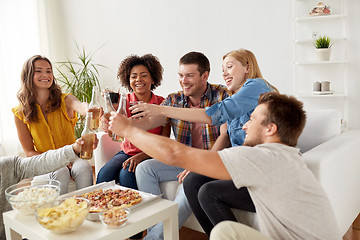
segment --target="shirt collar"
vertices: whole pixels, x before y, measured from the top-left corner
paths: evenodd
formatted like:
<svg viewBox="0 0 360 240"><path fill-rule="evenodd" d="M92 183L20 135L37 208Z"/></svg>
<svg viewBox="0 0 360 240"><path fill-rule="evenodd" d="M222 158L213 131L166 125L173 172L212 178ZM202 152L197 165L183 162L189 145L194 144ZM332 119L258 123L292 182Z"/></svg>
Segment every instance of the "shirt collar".
<svg viewBox="0 0 360 240"><path fill-rule="evenodd" d="M207 83L207 88L204 94L202 95L200 103L200 107L202 104L201 104L207 97L207 99L211 99L211 88L209 83ZM185 107L190 107L189 101L189 97L186 97L183 92L183 90L181 94L181 99L180 104L181 104Z"/></svg>

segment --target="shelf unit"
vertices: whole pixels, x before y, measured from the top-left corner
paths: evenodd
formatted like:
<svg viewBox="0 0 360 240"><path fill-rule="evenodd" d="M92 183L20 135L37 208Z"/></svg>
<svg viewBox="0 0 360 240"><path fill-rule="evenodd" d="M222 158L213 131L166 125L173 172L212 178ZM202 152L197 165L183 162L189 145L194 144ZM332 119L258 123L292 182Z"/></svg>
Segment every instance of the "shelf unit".
<svg viewBox="0 0 360 240"><path fill-rule="evenodd" d="M338 109L342 112L343 118L343 127L345 130L348 117L348 98L347 67L348 63L347 48L347 0L322 0L325 4L330 6L331 15L313 16L309 15L310 10L317 5L320 1L314 0L293 0L293 78L294 94L304 102L305 106L314 109ZM330 61L321 61L317 60L315 48L312 43L318 36L329 36L334 44L331 48ZM313 84L317 81L330 81L333 94L323 95L313 94Z"/></svg>

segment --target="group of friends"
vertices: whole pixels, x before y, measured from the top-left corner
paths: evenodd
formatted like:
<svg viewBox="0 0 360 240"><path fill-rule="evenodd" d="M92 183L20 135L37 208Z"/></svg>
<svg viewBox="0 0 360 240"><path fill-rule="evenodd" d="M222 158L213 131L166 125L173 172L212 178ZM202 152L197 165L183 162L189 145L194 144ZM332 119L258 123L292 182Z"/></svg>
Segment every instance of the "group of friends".
<svg viewBox="0 0 360 240"><path fill-rule="evenodd" d="M122 85L130 91L127 97L127 118L113 111L109 121L101 117L101 129L105 132L109 130L126 138L121 144L122 150L101 168L96 179L96 183L114 180L121 185L157 195L161 193L160 182L177 180L182 184L175 199L179 209L179 228L193 212L206 234L213 239L340 239L336 221L331 205L324 190L306 165L296 145L306 121L306 115L301 102L291 96L280 94L277 89L263 78L255 56L251 51L244 49L231 51L223 56L222 71L226 86L208 83L210 64L208 58L201 52L189 52L180 58L178 75L181 91L170 94L165 98L154 94L153 90L161 84L163 69L158 58L151 54L130 56L121 61L117 75ZM70 177L75 180L77 189L93 185L92 170L88 161L77 158L83 139L75 140L74 128L78 114L85 116L89 105L68 94L62 93L53 75L51 61L37 54L25 62L21 75L22 85L18 94L19 104L13 111L20 142L27 157L1 157L1 186L0 200L5 202L4 189L26 177L58 179L61 183L61 193L66 193ZM258 213L259 231L237 222L231 208ZM160 223L148 229L145 239L163 239L163 227ZM10 205L0 205L1 212L9 210ZM139 233L130 239L141 239L143 234ZM133 107L128 104L132 101L142 101ZM1 219L1 236L5 236ZM171 128L175 139L169 139Z"/></svg>

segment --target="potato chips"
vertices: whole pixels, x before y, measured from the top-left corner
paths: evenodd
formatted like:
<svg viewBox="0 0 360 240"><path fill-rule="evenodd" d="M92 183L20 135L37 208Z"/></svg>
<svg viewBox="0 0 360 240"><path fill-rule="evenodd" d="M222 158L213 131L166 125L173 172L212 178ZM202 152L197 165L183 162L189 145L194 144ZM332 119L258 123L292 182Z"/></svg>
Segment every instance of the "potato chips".
<svg viewBox="0 0 360 240"><path fill-rule="evenodd" d="M68 198L63 202L59 205L55 207L49 207L38 209L36 214L38 222L47 229L52 230L59 233L68 232L76 230L78 226L80 226L86 217L88 213L88 209L89 205L86 200L81 201L81 200L74 198Z"/></svg>

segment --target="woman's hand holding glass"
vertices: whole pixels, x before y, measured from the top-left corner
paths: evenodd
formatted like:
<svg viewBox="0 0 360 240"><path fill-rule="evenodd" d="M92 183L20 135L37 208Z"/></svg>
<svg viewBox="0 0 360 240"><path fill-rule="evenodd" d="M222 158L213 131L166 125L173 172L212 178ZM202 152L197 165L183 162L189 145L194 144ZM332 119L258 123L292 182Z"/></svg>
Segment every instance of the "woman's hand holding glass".
<svg viewBox="0 0 360 240"><path fill-rule="evenodd" d="M131 118L136 119L146 117L151 117L160 116L162 115L160 111L161 110L161 106L153 104L145 103L140 103L138 104L133 106L129 108L132 114Z"/></svg>

